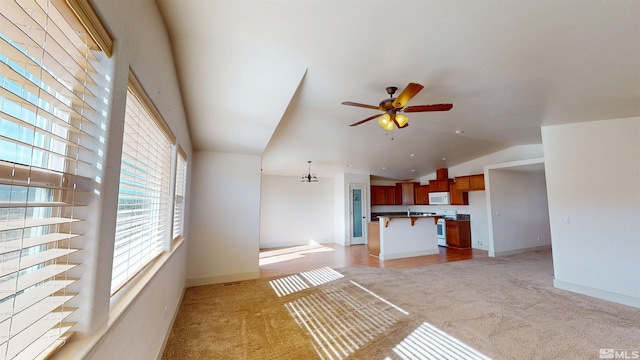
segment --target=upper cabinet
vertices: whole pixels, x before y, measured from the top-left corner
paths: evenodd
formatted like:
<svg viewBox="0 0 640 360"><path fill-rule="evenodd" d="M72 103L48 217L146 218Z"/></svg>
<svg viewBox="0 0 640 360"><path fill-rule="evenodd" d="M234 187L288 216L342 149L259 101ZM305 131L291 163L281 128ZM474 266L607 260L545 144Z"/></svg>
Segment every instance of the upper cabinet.
<svg viewBox="0 0 640 360"><path fill-rule="evenodd" d="M470 181L470 189L471 191L478 190L485 190L484 175L485 174L478 174L474 175L469 175Z"/></svg>
<svg viewBox="0 0 640 360"><path fill-rule="evenodd" d="M415 200L415 204L418 205L429 205L429 197L428 195L430 191L430 186L428 185L416 185L414 190Z"/></svg>
<svg viewBox="0 0 640 360"><path fill-rule="evenodd" d="M409 182L405 182L407 183L401 183L401 185L402 205L414 205L415 203L415 189L416 185L419 185L419 183Z"/></svg>
<svg viewBox="0 0 640 360"><path fill-rule="evenodd" d="M449 190L449 180L447 179L439 179L437 180L430 180L429 182L429 186L430 192L448 192Z"/></svg>
<svg viewBox="0 0 640 360"><path fill-rule="evenodd" d="M468 195L467 191L460 190L458 187L458 183L457 182L451 181L450 186L450 205L469 205Z"/></svg>
<svg viewBox="0 0 640 360"><path fill-rule="evenodd" d="M429 192L448 192L450 191L449 187L448 170L447 168L436 169L436 180L429 180Z"/></svg>
<svg viewBox="0 0 640 360"><path fill-rule="evenodd" d="M455 178L456 188L457 191L472 191L485 190L484 181L484 174L476 174L472 175L457 177Z"/></svg>
<svg viewBox="0 0 640 360"><path fill-rule="evenodd" d="M399 184L396 186L391 186L371 185L371 205L402 205L402 189Z"/></svg>

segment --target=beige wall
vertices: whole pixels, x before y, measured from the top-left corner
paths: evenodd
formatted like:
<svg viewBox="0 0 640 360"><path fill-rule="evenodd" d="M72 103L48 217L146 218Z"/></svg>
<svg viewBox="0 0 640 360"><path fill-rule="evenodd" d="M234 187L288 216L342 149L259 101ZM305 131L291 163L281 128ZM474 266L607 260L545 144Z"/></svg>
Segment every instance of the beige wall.
<svg viewBox="0 0 640 360"><path fill-rule="evenodd" d="M259 278L258 260L260 229L260 184L261 160L259 156L202 151L196 151L194 155L192 189L193 194L198 194L191 198L191 215L187 275L187 286L192 286Z"/></svg>
<svg viewBox="0 0 640 360"><path fill-rule="evenodd" d="M553 251L555 286L589 295L640 307L640 145L640 117L629 118L542 127Z"/></svg>

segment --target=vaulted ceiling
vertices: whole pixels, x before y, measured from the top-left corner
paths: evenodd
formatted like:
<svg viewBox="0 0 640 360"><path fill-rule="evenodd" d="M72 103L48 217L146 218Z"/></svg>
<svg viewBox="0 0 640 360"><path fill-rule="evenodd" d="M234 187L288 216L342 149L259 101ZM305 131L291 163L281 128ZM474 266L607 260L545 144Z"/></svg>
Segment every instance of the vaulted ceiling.
<svg viewBox="0 0 640 360"><path fill-rule="evenodd" d="M270 1L156 0L169 31L194 148L200 150L262 155L263 174L299 176L307 171L307 160L312 160L312 171L322 178L339 172L362 173L398 180L413 179L513 145L541 143L540 126L546 125L636 116L640 115L640 1L449 1ZM386 86L398 86L397 96L410 81L425 85L408 105L453 103L452 111L409 113L409 127L386 132L373 120L353 128L348 125L376 114L376 110L340 105L343 100L375 105L387 97Z"/></svg>

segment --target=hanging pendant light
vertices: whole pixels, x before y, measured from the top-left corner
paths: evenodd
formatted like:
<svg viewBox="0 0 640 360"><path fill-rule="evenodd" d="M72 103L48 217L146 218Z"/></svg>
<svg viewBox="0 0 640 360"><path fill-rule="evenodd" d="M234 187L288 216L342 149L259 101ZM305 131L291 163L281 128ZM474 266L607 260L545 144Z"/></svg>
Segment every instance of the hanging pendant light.
<svg viewBox="0 0 640 360"><path fill-rule="evenodd" d="M307 183L318 182L318 180L315 174L312 174L310 171L310 167L311 161L307 161L309 165L308 164L309 167L308 174L303 174L300 181L301 182Z"/></svg>

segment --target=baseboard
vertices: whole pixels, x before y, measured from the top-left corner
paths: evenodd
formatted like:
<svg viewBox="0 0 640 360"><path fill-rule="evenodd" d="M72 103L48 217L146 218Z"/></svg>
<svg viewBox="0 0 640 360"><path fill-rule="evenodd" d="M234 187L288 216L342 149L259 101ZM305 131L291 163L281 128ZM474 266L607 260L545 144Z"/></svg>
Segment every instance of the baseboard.
<svg viewBox="0 0 640 360"><path fill-rule="evenodd" d="M495 257L507 256L520 254L529 252L545 250L551 250L553 246L549 245L542 245L540 246L530 247L510 250L494 252L493 255Z"/></svg>
<svg viewBox="0 0 640 360"><path fill-rule="evenodd" d="M260 271L252 272L230 274L226 275L206 277L190 279L186 279L186 288L197 286L210 285L231 282L259 279L260 275Z"/></svg>
<svg viewBox="0 0 640 360"><path fill-rule="evenodd" d="M407 252L388 254L384 254L380 253L379 258L381 260L388 260L395 259L412 257L439 254L439 249L434 249L421 251Z"/></svg>
<svg viewBox="0 0 640 360"><path fill-rule="evenodd" d="M161 360L165 351L167 343L172 331L173 327L181 306L186 290L186 287L182 292L180 299L170 322L170 324L159 353L158 352L157 360Z"/></svg>
<svg viewBox="0 0 640 360"><path fill-rule="evenodd" d="M640 298L625 295L594 288L554 279L553 282L554 287L560 289L593 297L634 307L640 308Z"/></svg>

